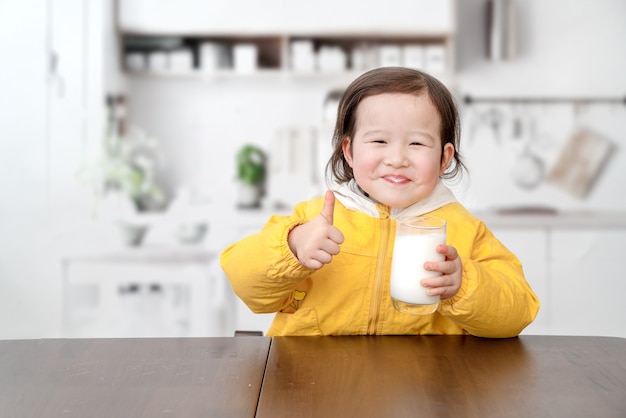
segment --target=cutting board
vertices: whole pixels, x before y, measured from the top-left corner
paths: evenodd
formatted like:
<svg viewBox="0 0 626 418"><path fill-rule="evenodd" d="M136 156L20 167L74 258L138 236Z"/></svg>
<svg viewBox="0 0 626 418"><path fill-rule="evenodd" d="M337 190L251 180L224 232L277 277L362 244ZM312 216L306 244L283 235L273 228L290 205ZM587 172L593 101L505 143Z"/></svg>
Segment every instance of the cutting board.
<svg viewBox="0 0 626 418"><path fill-rule="evenodd" d="M586 198L597 181L606 165L615 147L613 143L600 135L587 129L580 129L572 135L567 142L547 178L549 183L561 189L578 198Z"/></svg>

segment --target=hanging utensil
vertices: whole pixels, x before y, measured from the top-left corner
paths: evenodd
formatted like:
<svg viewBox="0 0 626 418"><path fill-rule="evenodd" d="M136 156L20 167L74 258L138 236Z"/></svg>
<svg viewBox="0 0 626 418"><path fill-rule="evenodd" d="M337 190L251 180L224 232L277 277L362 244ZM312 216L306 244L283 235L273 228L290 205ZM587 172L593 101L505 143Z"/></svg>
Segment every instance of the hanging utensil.
<svg viewBox="0 0 626 418"><path fill-rule="evenodd" d="M513 166L511 174L516 185L527 190L533 189L540 184L545 174L545 166L543 160L533 153L531 149L531 141L536 141L536 134L535 125L534 122L529 124L529 136L526 140L522 152L517 159Z"/></svg>
<svg viewBox="0 0 626 418"><path fill-rule="evenodd" d="M470 137L468 142L473 142L476 132L481 126L486 125L490 128L493 134L493 138L495 139L496 143L500 144L501 132L502 125L504 121L504 115L502 111L495 107L491 107L484 111L476 110L473 116L473 121L470 127Z"/></svg>
<svg viewBox="0 0 626 418"><path fill-rule="evenodd" d="M543 161L539 157L532 153L527 142L522 153L518 158L512 169L512 176L515 183L520 187L526 189L532 189L538 186L541 182L545 173L545 169Z"/></svg>
<svg viewBox="0 0 626 418"><path fill-rule="evenodd" d="M514 105L513 108L511 122L511 130L510 134L512 139L517 141L523 138L526 132L525 125L526 125L525 116L521 109L519 107Z"/></svg>
<svg viewBox="0 0 626 418"><path fill-rule="evenodd" d="M490 109L488 118L489 122L494 134L494 137L497 143L500 143L501 135L501 129L504 118L504 116L501 110L494 107Z"/></svg>

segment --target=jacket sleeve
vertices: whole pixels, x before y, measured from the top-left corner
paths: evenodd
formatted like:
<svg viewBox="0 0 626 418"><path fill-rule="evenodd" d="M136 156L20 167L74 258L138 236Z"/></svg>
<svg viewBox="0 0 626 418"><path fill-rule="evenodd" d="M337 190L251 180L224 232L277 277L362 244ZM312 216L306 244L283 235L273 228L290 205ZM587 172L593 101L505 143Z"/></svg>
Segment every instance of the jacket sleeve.
<svg viewBox="0 0 626 418"><path fill-rule="evenodd" d="M271 217L261 231L227 247L222 253L220 259L220 264L237 296L255 313L271 313L276 312L287 306L291 301L295 287L314 271L302 265L291 251L287 243L287 237L289 232L298 225L307 222L302 204L297 207L292 216L275 216Z"/></svg>
<svg viewBox="0 0 626 418"><path fill-rule="evenodd" d="M505 247L481 221L472 232L476 235L470 248L458 249L461 256L463 267L463 276L460 290L456 295L441 302L440 313L451 319L471 334L476 336L500 338L517 336L523 329L535 319L540 305L538 299L526 281L521 264L514 254Z"/></svg>

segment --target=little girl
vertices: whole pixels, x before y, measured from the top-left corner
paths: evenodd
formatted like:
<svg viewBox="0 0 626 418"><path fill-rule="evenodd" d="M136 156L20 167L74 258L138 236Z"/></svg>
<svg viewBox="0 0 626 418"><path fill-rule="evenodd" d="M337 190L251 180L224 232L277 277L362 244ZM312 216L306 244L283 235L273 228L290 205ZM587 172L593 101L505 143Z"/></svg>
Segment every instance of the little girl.
<svg viewBox="0 0 626 418"><path fill-rule="evenodd" d="M463 166L458 150L460 135L459 118L453 97L442 83L427 74L407 68L385 67L365 72L347 88L339 104L333 140L334 151L328 162L326 195L298 204L291 216L272 216L262 230L226 248L221 255L221 264L236 294L256 313L277 313L267 335L334 335L467 334L486 337L510 337L518 335L535 318L540 303L527 283L519 260L496 239L489 229L462 206L440 179L458 176ZM420 281L429 294L441 296L437 310L429 315L412 315L394 310L390 295L390 274L396 221L426 214L447 220L447 245L438 245L437 252L445 256L445 261L425 263L424 268L442 275Z"/></svg>

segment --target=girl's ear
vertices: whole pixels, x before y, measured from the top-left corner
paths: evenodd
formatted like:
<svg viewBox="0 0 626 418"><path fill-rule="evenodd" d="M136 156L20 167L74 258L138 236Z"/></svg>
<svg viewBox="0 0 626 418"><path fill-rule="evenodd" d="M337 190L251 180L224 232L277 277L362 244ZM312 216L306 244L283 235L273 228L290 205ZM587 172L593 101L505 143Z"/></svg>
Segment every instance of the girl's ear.
<svg viewBox="0 0 626 418"><path fill-rule="evenodd" d="M446 170L447 170L451 163L455 153L455 149L453 144L448 142L444 146L441 161L440 172L440 176L442 176Z"/></svg>
<svg viewBox="0 0 626 418"><path fill-rule="evenodd" d="M344 158L347 162L350 167L352 167L352 163L353 159L352 152L351 141L349 137L345 137L342 142L342 147Z"/></svg>

